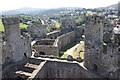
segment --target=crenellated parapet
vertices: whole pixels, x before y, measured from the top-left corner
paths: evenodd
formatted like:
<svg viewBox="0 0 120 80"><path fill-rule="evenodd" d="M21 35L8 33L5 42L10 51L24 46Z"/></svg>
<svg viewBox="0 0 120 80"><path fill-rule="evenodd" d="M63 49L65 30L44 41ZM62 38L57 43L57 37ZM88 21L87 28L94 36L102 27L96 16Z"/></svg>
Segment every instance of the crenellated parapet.
<svg viewBox="0 0 120 80"><path fill-rule="evenodd" d="M91 22L100 23L102 21L103 22L105 18L105 16L101 15L94 14L90 15L86 15L85 18L86 23L87 22Z"/></svg>
<svg viewBox="0 0 120 80"><path fill-rule="evenodd" d="M14 17L12 16L10 17L4 17L3 16L2 21L4 25L9 25L16 24L20 23L20 21L18 17Z"/></svg>

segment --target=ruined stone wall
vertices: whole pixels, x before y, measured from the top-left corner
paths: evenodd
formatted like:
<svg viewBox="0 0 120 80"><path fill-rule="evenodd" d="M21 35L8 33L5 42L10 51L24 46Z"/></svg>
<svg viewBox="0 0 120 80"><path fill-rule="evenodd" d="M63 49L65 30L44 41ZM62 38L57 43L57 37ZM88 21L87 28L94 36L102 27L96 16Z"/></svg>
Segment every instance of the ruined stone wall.
<svg viewBox="0 0 120 80"><path fill-rule="evenodd" d="M49 40L45 39L44 40L40 40L36 42L33 46L33 50L34 48L38 53L35 54L37 55L41 55L41 53L44 53L44 55L50 55L59 56L59 51L58 46L55 46L54 44L55 40L47 39Z"/></svg>
<svg viewBox="0 0 120 80"><path fill-rule="evenodd" d="M42 39L38 41L32 46L37 45L53 45L53 44L55 40L53 39Z"/></svg>
<svg viewBox="0 0 120 80"><path fill-rule="evenodd" d="M58 44L59 50L63 48L67 45L74 41L75 41L75 31L70 31L72 32L69 32L58 37L57 37L56 41L58 41L56 43Z"/></svg>
<svg viewBox="0 0 120 80"><path fill-rule="evenodd" d="M62 36L58 36L55 40L51 39L46 39L42 40L44 39L38 41L33 45L33 49L37 50L39 53L42 52L46 53L44 54L46 55L50 55L59 56L59 50L63 48L72 42L76 40L76 33L78 38L79 37L81 36L81 33L77 33L76 31L72 31L65 34L60 35Z"/></svg>
<svg viewBox="0 0 120 80"><path fill-rule="evenodd" d="M19 18L15 17L5 17L7 18L2 18L2 21L4 25L5 29L5 44L3 45L3 49L2 60L4 65L7 65L13 62L21 61L22 60L26 59L26 58L31 56L31 44L30 46L31 40L30 42L29 35L27 38L23 37L21 37L21 34L19 26Z"/></svg>
<svg viewBox="0 0 120 80"><path fill-rule="evenodd" d="M109 26L106 26L111 28L106 28L105 30L104 26L105 28L103 21L104 19L105 18L97 15L93 15L91 16L86 17L86 22L85 31L84 35L85 33L85 53L84 57L85 67L97 73L103 77L108 78L118 78L119 76L119 65L118 67L119 59L119 45L113 41L110 40L111 36L111 33L109 33L113 28ZM106 33L108 34L105 34Z"/></svg>
<svg viewBox="0 0 120 80"><path fill-rule="evenodd" d="M81 39L83 34L84 34L84 27L78 27L80 28L76 28L75 31L75 35L76 39Z"/></svg>
<svg viewBox="0 0 120 80"><path fill-rule="evenodd" d="M33 46L33 50L34 48L38 53L38 55L42 55L43 52L44 54L45 55L50 55L59 56L59 52L58 47L52 46L54 45L40 45L36 46ZM36 52L36 54L37 54L37 53Z"/></svg>
<svg viewBox="0 0 120 80"><path fill-rule="evenodd" d="M112 34L114 25L110 24L109 22L105 21L103 25L105 26L103 27L104 29L103 28L104 32L111 32Z"/></svg>
<svg viewBox="0 0 120 80"><path fill-rule="evenodd" d="M75 23L75 19L69 18L65 18L67 19L63 19L62 22L62 27L65 28L75 28L76 27Z"/></svg>
<svg viewBox="0 0 120 80"><path fill-rule="evenodd" d="M103 17L102 16L94 15L89 15L91 16L86 16L86 25L84 30L86 31L84 31L85 37L85 51L84 60L85 64L84 64L86 68L87 68L93 71L98 71L98 73L100 69L102 72L102 70L100 66L101 64L100 59L101 61L100 55L101 57L103 47L102 43L103 37L103 25L101 21Z"/></svg>
<svg viewBox="0 0 120 80"><path fill-rule="evenodd" d="M38 38L37 39L46 37L47 33L46 26L44 25L31 25L28 27L28 31L32 38L34 39Z"/></svg>
<svg viewBox="0 0 120 80"><path fill-rule="evenodd" d="M75 19L71 18L67 18L62 20L61 32L62 34L72 31L76 28Z"/></svg>
<svg viewBox="0 0 120 80"><path fill-rule="evenodd" d="M9 67L9 71L6 72L6 74L4 74L4 78L14 78L19 79L26 78L26 80L31 80L31 79L33 80L37 78L41 79L42 78L58 78L56 79L63 78L99 78L101 77L96 74L88 70L84 67L82 61L81 63L74 61L68 61L67 59L65 60L60 59L53 57L49 58L51 57L32 57L27 60L16 64Z"/></svg>
<svg viewBox="0 0 120 80"><path fill-rule="evenodd" d="M54 32L47 33L47 37L45 38L51 39L55 39L60 36L60 30L56 30L58 31L52 31Z"/></svg>
<svg viewBox="0 0 120 80"><path fill-rule="evenodd" d="M35 77L36 78L97 78L99 77L93 74L89 71L83 68L83 67L76 63L71 63L73 62L69 63L71 62L63 62L59 61L61 62L57 61L47 61L45 65L44 66ZM42 73L44 74L41 74Z"/></svg>
<svg viewBox="0 0 120 80"><path fill-rule="evenodd" d="M118 76L120 73L119 69L120 67L119 62L120 62L119 58L120 58L119 52L118 49L119 51L119 46L114 43L108 43L110 44L106 44L106 49L104 48L105 49L102 55L101 54L101 59L100 63L101 61L101 66L100 66L102 70L101 72L100 70L101 75L106 77L113 78L118 78Z"/></svg>
<svg viewBox="0 0 120 80"><path fill-rule="evenodd" d="M0 80L2 79L2 50L3 42L2 37L2 33L0 31Z"/></svg>
<svg viewBox="0 0 120 80"><path fill-rule="evenodd" d="M120 17L120 0L118 3L118 16ZM120 19L120 18L119 18L119 19Z"/></svg>

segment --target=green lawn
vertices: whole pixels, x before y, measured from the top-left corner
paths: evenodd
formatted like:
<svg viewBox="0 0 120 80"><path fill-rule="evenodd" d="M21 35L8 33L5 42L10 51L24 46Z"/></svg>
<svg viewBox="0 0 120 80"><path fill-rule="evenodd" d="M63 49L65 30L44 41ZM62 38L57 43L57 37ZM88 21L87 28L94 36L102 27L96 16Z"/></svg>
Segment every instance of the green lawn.
<svg viewBox="0 0 120 80"><path fill-rule="evenodd" d="M84 42L82 42L82 43L75 47L75 49L71 49L73 48L67 50L61 57L62 58L67 58L67 57L70 53L75 59L79 54L81 58L84 59ZM80 51L81 51L81 52L80 53Z"/></svg>
<svg viewBox="0 0 120 80"><path fill-rule="evenodd" d="M67 58L68 54L64 54L60 57L63 58Z"/></svg>
<svg viewBox="0 0 120 80"><path fill-rule="evenodd" d="M22 29L23 28L27 28L28 26L28 25L21 23L20 24L20 28Z"/></svg>
<svg viewBox="0 0 120 80"><path fill-rule="evenodd" d="M0 31L4 31L4 24L3 26L2 22L0 18ZM20 28L22 29L23 28L27 28L28 26L28 25L21 23L20 24Z"/></svg>

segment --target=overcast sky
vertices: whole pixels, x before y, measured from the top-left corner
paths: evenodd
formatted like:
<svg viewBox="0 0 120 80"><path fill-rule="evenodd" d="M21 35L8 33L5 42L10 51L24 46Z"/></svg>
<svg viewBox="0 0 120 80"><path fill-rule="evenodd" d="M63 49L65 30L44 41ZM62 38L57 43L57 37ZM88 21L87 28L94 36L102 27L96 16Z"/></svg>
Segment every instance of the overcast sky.
<svg viewBox="0 0 120 80"><path fill-rule="evenodd" d="M102 7L117 3L120 1L120 0L1 0L0 3L0 11L7 10L11 10L20 8L25 7L40 8L52 8L67 7L76 7L91 8Z"/></svg>

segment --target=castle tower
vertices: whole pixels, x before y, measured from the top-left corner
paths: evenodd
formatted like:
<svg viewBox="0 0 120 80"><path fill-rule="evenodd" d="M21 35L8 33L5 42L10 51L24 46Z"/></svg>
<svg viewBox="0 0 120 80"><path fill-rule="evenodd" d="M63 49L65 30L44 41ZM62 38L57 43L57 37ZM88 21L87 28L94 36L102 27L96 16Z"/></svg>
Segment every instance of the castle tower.
<svg viewBox="0 0 120 80"><path fill-rule="evenodd" d="M35 39L45 38L47 34L46 25L31 25L28 27L28 31L32 38Z"/></svg>
<svg viewBox="0 0 120 80"><path fill-rule="evenodd" d="M67 19L63 19L62 22L61 32L64 33L70 32L71 31L75 29L76 28L75 19L69 18L65 18Z"/></svg>
<svg viewBox="0 0 120 80"><path fill-rule="evenodd" d="M85 67L86 67L91 70L96 70L98 66L97 64L99 63L99 57L101 52L102 46L101 44L103 40L103 26L102 21L104 17L103 16L93 15L88 15L90 16L86 16L86 25L84 30L85 38L85 61L84 59L85 63L84 62Z"/></svg>
<svg viewBox="0 0 120 80"><path fill-rule="evenodd" d="M119 76L119 51L120 49L118 44L114 43L113 42L113 41L106 40L102 39L106 37L106 39L110 37L108 36L106 36L102 34L106 32L103 32L104 28L103 21L104 23L104 16L94 15L88 15L90 16L86 16L86 25L84 30L86 31L84 31L85 37L85 49L84 62L84 66L88 69L98 74L103 77L108 78L118 78ZM110 33L106 34L106 35L110 35L108 34Z"/></svg>
<svg viewBox="0 0 120 80"><path fill-rule="evenodd" d="M86 25L84 30L85 40L85 49L84 62L84 66L90 70L98 72L99 69L101 65L100 60L102 59L100 58L103 48L103 44L102 46L103 40L103 23L102 23L104 19L104 16L93 15L89 15L85 17L86 21Z"/></svg>
<svg viewBox="0 0 120 80"><path fill-rule="evenodd" d="M2 79L2 44L3 46L2 41L2 33L0 31L0 80Z"/></svg>
<svg viewBox="0 0 120 80"><path fill-rule="evenodd" d="M6 18L2 18L2 21L4 25L5 31L5 44L3 48L3 52L2 57L3 55L2 59L3 57L3 64L7 64L12 62L16 62L26 59L26 58L31 56L31 51L30 40L29 42L28 38L25 38L21 36L21 34L19 26L19 22L20 22L18 17L4 17Z"/></svg>

